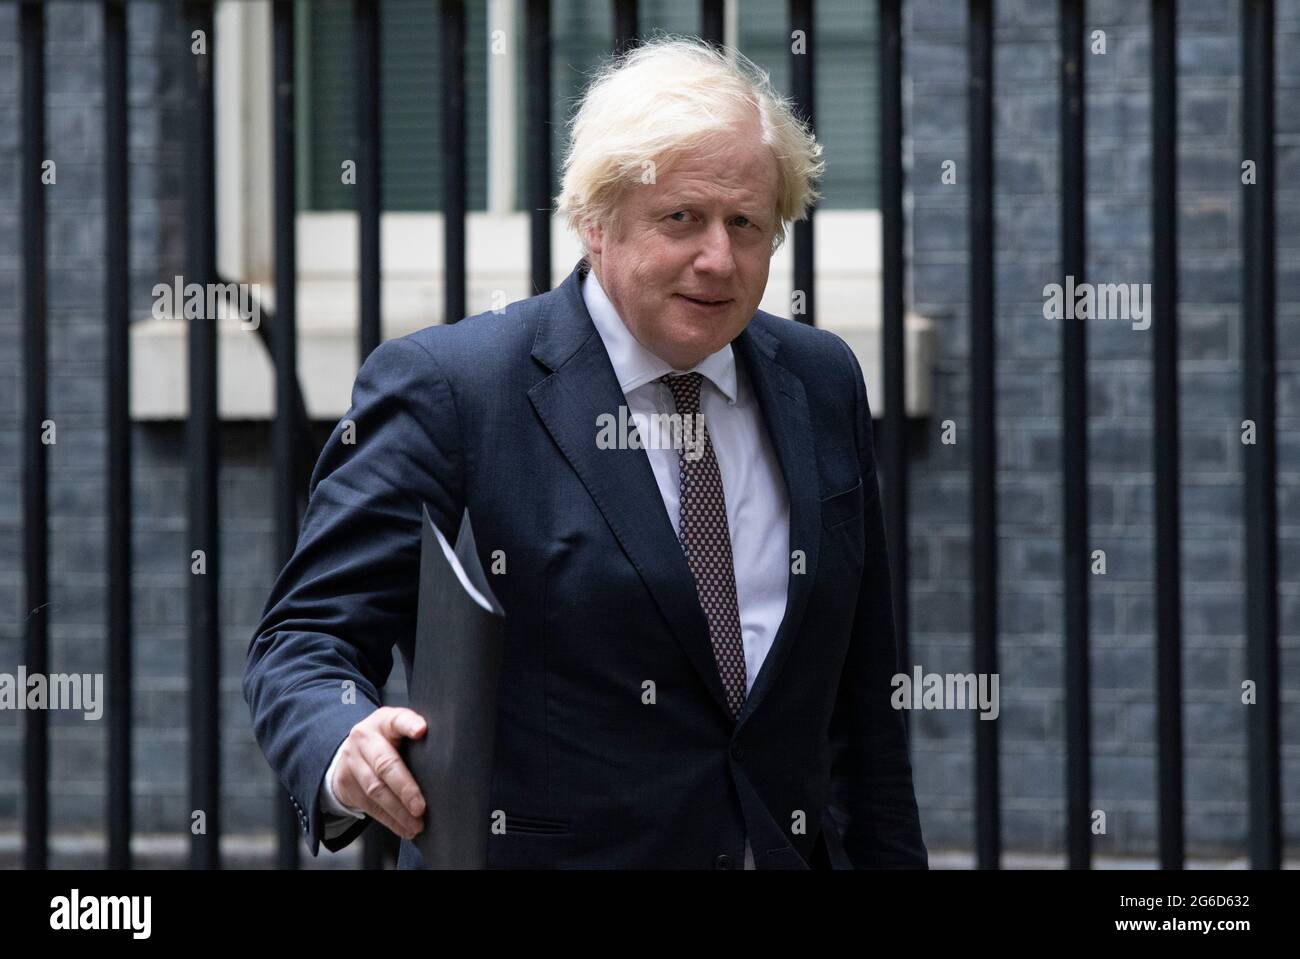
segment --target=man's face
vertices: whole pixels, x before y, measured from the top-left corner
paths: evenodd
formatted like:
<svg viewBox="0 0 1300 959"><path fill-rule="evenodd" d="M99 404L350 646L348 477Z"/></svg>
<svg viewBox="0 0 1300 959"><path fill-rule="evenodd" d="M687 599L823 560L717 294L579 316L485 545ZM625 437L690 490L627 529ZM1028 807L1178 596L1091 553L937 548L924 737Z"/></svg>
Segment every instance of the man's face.
<svg viewBox="0 0 1300 959"><path fill-rule="evenodd" d="M766 286L776 225L777 166L773 153L760 142L757 122L717 137L658 170L655 183L630 185L622 200L617 226L594 226L587 231L589 259L601 285L631 333L644 347L679 370L690 368L734 339L754 315Z"/></svg>

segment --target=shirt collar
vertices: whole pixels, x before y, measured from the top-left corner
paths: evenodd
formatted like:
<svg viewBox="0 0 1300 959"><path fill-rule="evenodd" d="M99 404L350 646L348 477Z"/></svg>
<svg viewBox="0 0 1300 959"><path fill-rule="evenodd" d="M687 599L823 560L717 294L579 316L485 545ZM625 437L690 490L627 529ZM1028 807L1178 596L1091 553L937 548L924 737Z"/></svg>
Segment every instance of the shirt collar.
<svg viewBox="0 0 1300 959"><path fill-rule="evenodd" d="M719 389L732 405L737 401L737 377L734 353L729 343L688 370L679 371L644 347L629 331L600 285L594 270L587 270L582 286L583 299L609 356L621 389L625 394L670 372L699 372Z"/></svg>

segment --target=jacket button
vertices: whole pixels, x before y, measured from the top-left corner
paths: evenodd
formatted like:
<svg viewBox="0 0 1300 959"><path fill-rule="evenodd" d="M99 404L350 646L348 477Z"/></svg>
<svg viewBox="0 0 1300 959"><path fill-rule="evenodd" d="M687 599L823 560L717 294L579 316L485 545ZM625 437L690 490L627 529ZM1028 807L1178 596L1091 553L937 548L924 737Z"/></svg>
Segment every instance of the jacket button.
<svg viewBox="0 0 1300 959"><path fill-rule="evenodd" d="M743 758L744 752L742 746L738 743L733 743L730 748L730 755L733 760L739 761Z"/></svg>
<svg viewBox="0 0 1300 959"><path fill-rule="evenodd" d="M718 870L728 870L732 868L732 858L726 854L719 854L714 861L714 868Z"/></svg>

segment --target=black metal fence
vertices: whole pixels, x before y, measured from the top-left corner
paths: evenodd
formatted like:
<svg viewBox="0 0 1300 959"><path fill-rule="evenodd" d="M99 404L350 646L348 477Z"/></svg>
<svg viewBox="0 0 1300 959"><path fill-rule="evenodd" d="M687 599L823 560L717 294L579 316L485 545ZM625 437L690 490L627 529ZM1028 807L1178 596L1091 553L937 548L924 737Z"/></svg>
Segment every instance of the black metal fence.
<svg viewBox="0 0 1300 959"><path fill-rule="evenodd" d="M1243 156L1253 159L1256 183L1243 188L1243 419L1253 420L1256 440L1245 455L1249 674L1257 684L1257 705L1249 712L1249 859L1255 868L1279 868L1281 859L1277 549L1273 10L1270 0L1241 0ZM1180 869L1184 858L1181 734L1175 0L1152 0L1152 185L1157 580L1158 831L1161 866ZM131 866L131 479L129 385L127 19L123 0L103 2L108 451L108 866ZM981 674L997 672L992 0L969 0L970 460L974 663ZM46 217L40 170L45 155L45 11L39 2L17 0L21 49L21 281L24 398L22 492L26 619L23 652L28 670L44 672L48 661L47 449L39 437L47 408ZM206 555L206 575L190 577L189 626L191 804L207 813L207 831L192 837L191 866L219 867L218 548L216 319L189 322L188 540ZM908 662L907 459L905 454L903 145L901 0L879 0L884 412L880 443L901 661ZM1067 819L1064 825L1070 868L1090 866L1087 387L1085 325L1063 324L1063 438ZM362 358L380 343L380 0L354 0L361 344ZM314 448L296 373L296 307L293 282L277 282L277 311L258 328L275 362L277 409L272 433L277 551L287 561L296 538ZM447 317L465 315L465 9L459 0L440 0L442 75L429 81L443 104L442 152ZM550 288L550 0L525 0L527 207L530 210L531 282L536 293ZM1060 0L1060 124L1062 274L1085 272L1084 2ZM216 281L212 56L186 56L186 266L191 281ZM273 0L274 260L277 280L296 276L293 0ZM46 713L25 711L25 866L47 867L49 747ZM976 723L976 862L981 868L997 868L1001 847L997 723ZM789 29L804 31L806 54L792 54L792 95L800 113L812 123L816 89L812 72L816 20L814 0L789 0ZM808 295L803 321L814 323L812 218L795 225L794 287ZM287 798L278 802L279 866L293 869L301 838ZM618 50L636 42L637 0L612 0ZM214 36L212 0L185 3L184 29ZM723 0L700 2L701 37L719 43L723 33Z"/></svg>

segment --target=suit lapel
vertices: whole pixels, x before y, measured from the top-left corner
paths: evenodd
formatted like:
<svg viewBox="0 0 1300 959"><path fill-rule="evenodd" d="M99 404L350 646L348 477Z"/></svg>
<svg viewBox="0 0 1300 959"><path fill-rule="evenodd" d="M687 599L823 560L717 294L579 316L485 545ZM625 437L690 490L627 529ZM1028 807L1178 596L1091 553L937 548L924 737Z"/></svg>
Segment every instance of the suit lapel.
<svg viewBox="0 0 1300 959"><path fill-rule="evenodd" d="M587 265L584 259L552 296L546 296L532 355L553 372L529 390L529 398L545 426L587 490L672 629L673 633L721 708L726 709L726 697L711 648L707 621L699 602L694 579L667 514L646 452L642 449L599 449L595 443L601 414L619 415L619 406L627 404L610 361L581 296L580 283Z"/></svg>
<svg viewBox="0 0 1300 959"><path fill-rule="evenodd" d="M779 340L760 325L756 317L732 343L740 361L745 363L782 471L790 506L790 528L789 547L792 553L802 551L805 560L802 573L790 572L785 615L740 715L737 725L743 725L773 686L798 635L818 569L821 524L820 481L807 396L802 381L781 363Z"/></svg>

